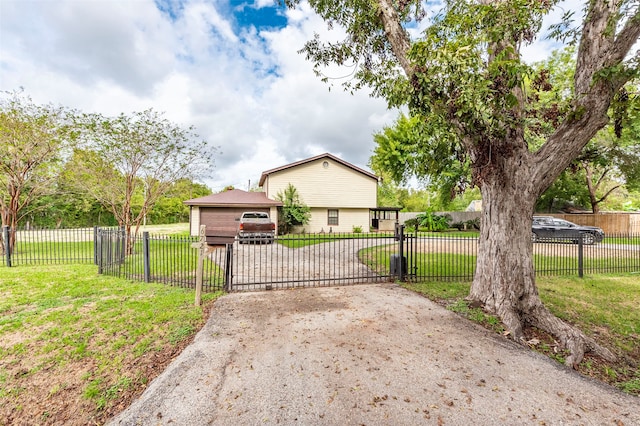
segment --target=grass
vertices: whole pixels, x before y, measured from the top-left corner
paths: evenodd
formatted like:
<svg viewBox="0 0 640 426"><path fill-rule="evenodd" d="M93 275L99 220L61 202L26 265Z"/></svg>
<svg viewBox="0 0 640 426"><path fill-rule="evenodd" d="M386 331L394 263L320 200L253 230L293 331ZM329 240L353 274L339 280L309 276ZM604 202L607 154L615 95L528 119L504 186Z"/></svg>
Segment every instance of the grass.
<svg viewBox="0 0 640 426"><path fill-rule="evenodd" d="M475 253L475 247L468 244L466 238L442 248L432 250L419 248L413 256L408 248L405 252L411 269L409 273L422 279L431 280L449 280L470 281L473 277L476 264L476 255L471 253ZM562 249L570 249L574 246L559 246L558 254L552 255L534 254L533 258L535 270L539 276L552 275L578 275L578 263L577 252ZM597 273L620 272L634 270L634 265L639 265L639 257L628 252L623 252L626 256L619 254L615 257L591 257L585 255L583 266L584 273ZM359 255L361 260L377 272L382 273L389 270L389 259L391 255L398 252L397 244L389 244L384 250L380 246L366 248L360 251ZM454 250L461 250L457 254Z"/></svg>
<svg viewBox="0 0 640 426"><path fill-rule="evenodd" d="M16 245L12 254L12 264L16 265L52 263L65 264L90 263L94 262L94 228L78 228L69 230L65 229L56 229L25 231L19 231ZM163 225L152 225L144 226L139 229L140 237L144 231L149 232L152 237L159 235L185 239L189 239L189 223L184 223ZM4 257L0 261L0 266L4 266ZM55 252L55 259L50 258Z"/></svg>
<svg viewBox="0 0 640 426"><path fill-rule="evenodd" d="M144 284L96 274L95 266L55 266L0 268L0 425L23 421L46 424L61 424L66 422L58 416L65 410L73 410L72 418L81 419L79 424L97 423L133 396L188 342L205 320L204 310L193 306L194 291L154 284ZM539 278L538 284L542 300L555 314L578 327L618 354L620 361L612 365L587 357L580 368L582 372L608 382L631 394L640 395L640 287L638 275ZM431 282L406 286L497 332L501 332L500 320L478 309L469 307L464 300L469 290L469 282ZM418 258L419 269L433 275L466 276L473 273L476 256L451 253L425 253ZM394 241L387 249L374 248L361 250L360 256L368 265L388 272L390 255L398 247ZM189 255L183 259L174 257L163 262L181 274L193 270L193 258ZM314 243L344 238L378 238L381 234L324 234L310 241ZM535 348L562 362L564 354L555 350L554 341L540 337L541 343ZM289 236L282 240L294 247L306 245L305 236ZM546 265L563 257L536 255L536 265ZM151 250L173 253L162 244L174 244L171 239L151 245ZM185 230L176 225L174 237L185 236ZM219 295L204 293L205 303L209 303ZM78 406L64 401L80 401ZM379 244L393 241L382 239Z"/></svg>
<svg viewBox="0 0 640 426"><path fill-rule="evenodd" d="M275 241L277 243L289 248L297 248L334 241L338 240L357 239L388 239L393 237L393 233L324 233L322 234L290 234L278 236Z"/></svg>
<svg viewBox="0 0 640 426"><path fill-rule="evenodd" d="M81 400L81 408L69 404L60 404L81 411L71 415L85 425L107 415L117 402L141 389L152 377L157 368L190 340L206 319L204 308L194 306L194 291L157 284L146 284L98 275L94 265L53 266L0 268L0 425L9 424L15 419L47 418L43 423L60 423L60 410L55 406L56 397ZM221 293L204 293L203 298L205 306L217 298Z"/></svg>
<svg viewBox="0 0 640 426"><path fill-rule="evenodd" d="M588 335L614 352L618 358L618 362L612 363L586 356L579 368L580 372L608 383L630 394L640 395L640 303L640 281L637 274L623 275L595 275L582 278L574 277L538 277L537 283L541 299L553 314L584 331ZM425 282L404 284L407 288L416 291L458 313L498 333L502 331L502 326L497 318L479 309L470 307L464 299L469 294L470 282ZM528 330L540 343L533 348L560 362L564 362L564 355L552 338L539 330Z"/></svg>
<svg viewBox="0 0 640 426"><path fill-rule="evenodd" d="M640 236L631 236L633 237L625 236L605 236L605 237L602 243L609 244L619 244L636 245L640 245Z"/></svg>
<svg viewBox="0 0 640 426"><path fill-rule="evenodd" d="M141 228L137 236L132 239L131 255L126 256L122 264L114 263L105 266L107 275L125 275L134 279L144 280L143 231L149 232L149 243L150 275L151 281L175 284L194 287L197 262L197 250L191 246L198 239L188 235L188 224L171 224L169 225L151 225ZM93 228L52 230L20 231L18 242L12 257L12 266L41 264L63 264L94 263ZM224 271L208 256L205 260L205 280L202 287L207 291L223 287L224 281ZM112 259L116 259L117 254L115 245L107 246L106 250L111 250ZM0 260L0 267L5 267L4 256Z"/></svg>

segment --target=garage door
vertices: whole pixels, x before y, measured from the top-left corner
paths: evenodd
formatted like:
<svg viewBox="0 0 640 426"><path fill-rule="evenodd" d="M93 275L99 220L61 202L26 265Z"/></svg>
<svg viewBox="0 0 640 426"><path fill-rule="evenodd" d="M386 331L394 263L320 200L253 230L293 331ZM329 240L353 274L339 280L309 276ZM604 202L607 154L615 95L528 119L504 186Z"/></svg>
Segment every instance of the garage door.
<svg viewBox="0 0 640 426"><path fill-rule="evenodd" d="M200 223L207 226L207 235L217 232L221 232L224 235L235 234L239 223L236 221L244 211L256 211L269 213L269 208L243 207L200 207Z"/></svg>

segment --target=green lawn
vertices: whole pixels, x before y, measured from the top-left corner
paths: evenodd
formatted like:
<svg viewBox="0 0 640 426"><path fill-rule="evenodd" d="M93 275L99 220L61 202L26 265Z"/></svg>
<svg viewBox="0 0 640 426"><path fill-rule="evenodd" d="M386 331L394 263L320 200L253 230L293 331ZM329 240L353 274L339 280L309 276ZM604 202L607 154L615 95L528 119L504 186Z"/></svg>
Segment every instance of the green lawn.
<svg viewBox="0 0 640 426"><path fill-rule="evenodd" d="M195 334L205 321L204 308L194 306L194 291L157 284L147 284L98 275L94 265L49 266L0 268L0 419L22 418L46 420L51 413L47 407L58 397L75 398L80 401L77 414L97 418L106 413L120 398L145 386L154 370L150 362L172 352ZM222 293L204 293L203 300L206 305Z"/></svg>
<svg viewBox="0 0 640 426"><path fill-rule="evenodd" d="M605 237L602 243L607 244L619 244L636 245L640 245L640 236L605 236Z"/></svg>

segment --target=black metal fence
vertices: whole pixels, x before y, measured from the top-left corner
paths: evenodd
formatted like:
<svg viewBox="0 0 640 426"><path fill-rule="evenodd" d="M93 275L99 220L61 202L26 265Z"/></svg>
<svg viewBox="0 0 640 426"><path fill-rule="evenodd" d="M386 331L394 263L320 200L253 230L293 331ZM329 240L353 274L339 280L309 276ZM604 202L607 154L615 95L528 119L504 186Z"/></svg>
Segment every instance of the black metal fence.
<svg viewBox="0 0 640 426"><path fill-rule="evenodd" d="M323 234L289 235L275 237L273 243L265 244L261 241L245 241L231 245L230 265L232 272L228 287L230 291L347 285L368 282L392 281L400 271L395 271L390 263L392 255L398 246L397 239L391 234L344 234L328 233Z"/></svg>
<svg viewBox="0 0 640 426"><path fill-rule="evenodd" d="M162 283L187 288L195 288L198 257L199 237L152 235L147 232L141 234L129 235L122 229L100 229L96 231L96 262L99 274L121 277L138 281ZM203 264L203 292L224 290L227 277L224 268L219 265L225 265L225 252L213 250L206 254Z"/></svg>
<svg viewBox="0 0 640 426"><path fill-rule="evenodd" d="M204 259L203 290L252 290L274 288L339 285L400 279L416 281L471 281L474 275L477 250L477 237L443 233L439 234L407 233L400 226L397 234L327 234L280 236L271 244L238 243L207 248ZM76 263L95 263L100 273L136 280L194 288L198 257L198 237L141 234L127 236L122 229L108 228L22 230L14 231L3 228L0 266ZM537 276L640 272L640 235L607 235L604 241L594 245L566 242L537 242L533 244L534 262Z"/></svg>
<svg viewBox="0 0 640 426"><path fill-rule="evenodd" d="M95 243L97 227L90 228L40 229L21 229L13 230L8 227L3 227L0 242L0 251L2 259L0 265L9 266L47 264L69 264L96 263Z"/></svg>
<svg viewBox="0 0 640 426"><path fill-rule="evenodd" d="M580 239L574 242L543 240L533 243L533 259L536 275L540 276L561 275L573 275L582 276L586 274L640 272L640 235L608 235L602 243L587 245ZM403 236L407 268L407 278L416 281L471 281L474 275L477 255L478 239L474 236L447 236L447 234L431 234L409 233Z"/></svg>

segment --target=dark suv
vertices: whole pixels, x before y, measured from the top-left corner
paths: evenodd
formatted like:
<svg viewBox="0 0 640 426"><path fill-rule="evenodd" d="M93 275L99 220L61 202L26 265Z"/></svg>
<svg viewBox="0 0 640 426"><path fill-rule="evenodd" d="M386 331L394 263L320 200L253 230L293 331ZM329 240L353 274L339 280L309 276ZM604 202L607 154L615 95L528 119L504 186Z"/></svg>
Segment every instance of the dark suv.
<svg viewBox="0 0 640 426"><path fill-rule="evenodd" d="M534 216L532 227L532 242L566 241L570 241L577 244L580 240L584 244L593 244L601 242L604 237L604 233L601 228L588 226L581 226L565 220L549 216Z"/></svg>

